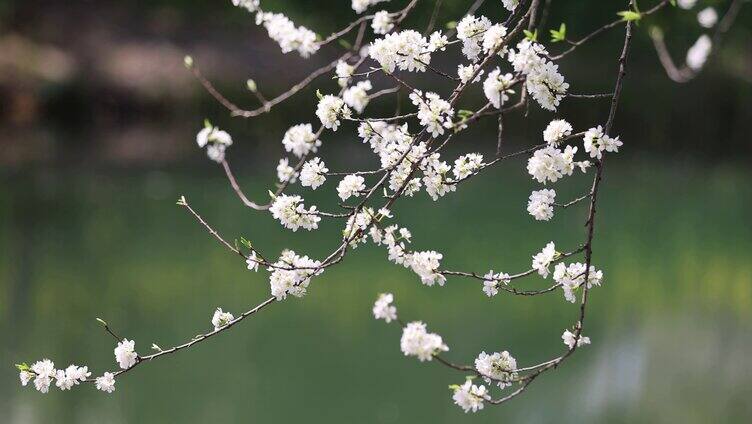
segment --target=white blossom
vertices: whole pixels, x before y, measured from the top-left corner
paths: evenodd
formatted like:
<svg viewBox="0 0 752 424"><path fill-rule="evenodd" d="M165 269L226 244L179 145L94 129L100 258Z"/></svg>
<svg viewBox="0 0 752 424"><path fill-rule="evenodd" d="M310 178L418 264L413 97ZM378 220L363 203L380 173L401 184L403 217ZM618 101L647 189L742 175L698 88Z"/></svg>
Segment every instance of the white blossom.
<svg viewBox="0 0 752 424"><path fill-rule="evenodd" d="M310 187L314 190L323 184L327 180L325 175L329 170L320 158L317 157L310 160L305 163L302 168L300 174L301 185L305 187Z"/></svg>
<svg viewBox="0 0 752 424"><path fill-rule="evenodd" d="M247 269L256 272L258 271L259 265L261 260L257 255L255 250L254 249L246 260L247 265Z"/></svg>
<svg viewBox="0 0 752 424"><path fill-rule="evenodd" d="M426 324L419 321L409 323L404 328L400 343L401 350L405 356L416 356L422 362L428 360L432 360L433 356L442 351L448 351L449 349L444 343L440 335L433 333L427 333Z"/></svg>
<svg viewBox="0 0 752 424"><path fill-rule="evenodd" d="M58 370L56 376L56 386L62 390L70 390L75 385L77 385L86 380L91 374L88 370L88 367L79 367L75 365L71 365L64 370Z"/></svg>
<svg viewBox="0 0 752 424"><path fill-rule="evenodd" d="M576 343L578 347L591 343L590 338L581 336L577 339L573 333L567 329L564 332L561 337L563 341L563 343L569 347L569 349L573 349Z"/></svg>
<svg viewBox="0 0 752 424"><path fill-rule="evenodd" d="M453 398L455 404L462 408L465 413L472 411L474 413L484 408L484 401L490 399L490 397L484 385L479 386L473 385L471 380L467 380L462 386L450 386L454 390L452 398Z"/></svg>
<svg viewBox="0 0 752 424"><path fill-rule="evenodd" d="M364 177L357 175L347 175L342 179L338 185L337 189L338 195L341 200L345 201L352 196L359 197L361 192L365 190Z"/></svg>
<svg viewBox="0 0 752 424"><path fill-rule="evenodd" d="M458 67L458 75L462 83L467 84L470 80L470 79L478 69L481 66L477 64L464 65L460 64ZM472 82L474 83L480 81L481 76L484 72L482 69L475 77Z"/></svg>
<svg viewBox="0 0 752 424"><path fill-rule="evenodd" d="M221 328L225 326L234 320L234 316L228 312L224 312L221 308L217 307L214 313L211 321L213 326L215 330L219 330Z"/></svg>
<svg viewBox="0 0 752 424"><path fill-rule="evenodd" d="M36 362L29 368L35 374L34 383L36 390L42 393L48 393L52 380L57 374L57 372L52 361L48 359L44 359Z"/></svg>
<svg viewBox="0 0 752 424"><path fill-rule="evenodd" d="M560 263L554 268L553 279L563 287L565 299L573 304L576 300L574 292L584 283L586 266L581 263L574 263L567 265ZM588 275L587 289L589 289L595 286L600 286L603 278L603 273L591 265Z"/></svg>
<svg viewBox="0 0 752 424"><path fill-rule="evenodd" d="M362 13L369 7L382 2L388 1L390 0L352 0L351 6L354 11L359 14Z"/></svg>
<svg viewBox="0 0 752 424"><path fill-rule="evenodd" d="M499 387L502 388L513 385L511 380L517 378L517 363L515 358L506 351L501 352L496 352L489 355L485 352L481 352L475 360L475 368L481 375L485 381L489 384L496 382Z"/></svg>
<svg viewBox="0 0 752 424"><path fill-rule="evenodd" d="M394 28L394 24L389 12L383 10L375 13L371 26L375 34L386 34Z"/></svg>
<svg viewBox="0 0 752 424"><path fill-rule="evenodd" d="M698 0L677 0L677 3L680 8L687 10L691 9L696 5L697 1Z"/></svg>
<svg viewBox="0 0 752 424"><path fill-rule="evenodd" d="M418 107L418 114L417 116L420 121L421 125L426 126L427 131L435 137L445 133L445 128L451 128L454 111L449 102L440 98L438 94L431 92L426 93L424 97L420 90L410 94L410 98L413 104Z"/></svg>
<svg viewBox="0 0 752 424"><path fill-rule="evenodd" d="M394 72L395 68L411 72L415 71L422 72L426 70L426 66L430 64L431 58L431 51L429 48L429 41L418 32L414 30L406 30L395 33L390 33L381 38L372 42L368 50L370 57L378 62L381 67L390 73Z"/></svg>
<svg viewBox="0 0 752 424"><path fill-rule="evenodd" d="M463 42L463 46L462 53L470 60L475 62L482 50L484 34L492 25L490 20L484 16L476 17L472 15L467 15L458 23L456 28L457 32L457 38Z"/></svg>
<svg viewBox="0 0 752 424"><path fill-rule="evenodd" d="M372 89L372 85L370 81L367 80L361 81L345 90L343 94L343 99L346 104L355 110L358 114L362 113L365 108L368 104L370 100L367 91Z"/></svg>
<svg viewBox="0 0 752 424"><path fill-rule="evenodd" d="M484 93L486 97L492 104L495 108L500 109L503 103L509 99L508 94L512 94L515 92L510 89L514 80L514 76L510 73L502 74L498 67L494 71L490 72L483 84Z"/></svg>
<svg viewBox="0 0 752 424"><path fill-rule="evenodd" d="M207 156L212 160L220 164L224 160L226 148L230 146L233 142L231 137L228 133L217 128L206 122L204 128L197 134L196 139L198 146L201 148L207 147Z"/></svg>
<svg viewBox="0 0 752 424"><path fill-rule="evenodd" d="M270 280L270 284L271 294L279 301L286 299L287 295L290 294L296 297L303 297L307 292L307 288L310 283L311 277L322 274L321 262L310 259L308 256L299 256L294 251L288 250L282 252L278 261L273 264L269 269L271 271Z"/></svg>
<svg viewBox="0 0 752 424"><path fill-rule="evenodd" d="M443 286L446 281L445 276L437 272L440 265L440 261L443 257L443 254L433 251L423 251L409 254L409 258L406 258L406 264L410 266L413 271L421 278L421 282L428 286L432 286L437 283L439 286Z"/></svg>
<svg viewBox="0 0 752 424"><path fill-rule="evenodd" d="M95 384L97 389L108 393L112 393L115 389L115 383L114 374L109 372L105 372L101 377L96 377Z"/></svg>
<svg viewBox="0 0 752 424"><path fill-rule="evenodd" d="M335 71L337 78L339 86L343 88L347 86L354 72L355 68L353 65L349 65L345 60L339 60L336 66Z"/></svg>
<svg viewBox="0 0 752 424"><path fill-rule="evenodd" d="M461 180L466 178L480 169L483 164L483 156L478 153L471 153L458 157L455 161L452 171L456 180Z"/></svg>
<svg viewBox="0 0 752 424"><path fill-rule="evenodd" d="M384 319L388 324L392 321L397 319L397 311L396 307L392 305L394 298L391 293L380 294L373 307L373 314L376 319Z"/></svg>
<svg viewBox="0 0 752 424"><path fill-rule="evenodd" d="M342 99L332 95L324 95L318 103L316 114L324 127L336 131L340 124L339 118L342 117L348 118L351 116L351 112Z"/></svg>
<svg viewBox="0 0 752 424"><path fill-rule="evenodd" d="M321 219L317 214L316 206L306 209L303 203L303 198L296 195L293 196L281 194L275 198L269 210L275 219L279 220L282 225L286 228L296 231L301 227L307 230L318 229L318 223Z"/></svg>
<svg viewBox="0 0 752 424"><path fill-rule="evenodd" d="M488 273L483 276L483 291L488 297L492 297L497 295L499 290L498 289L500 283L507 285L511 280L510 275L505 273L495 273L492 269Z"/></svg>
<svg viewBox="0 0 752 424"><path fill-rule="evenodd" d="M442 33L443 32L439 30L433 32L429 38L428 45L427 49L431 52L440 51L444 51L449 42L447 36Z"/></svg>
<svg viewBox="0 0 752 424"><path fill-rule="evenodd" d="M548 143L553 146L556 146L562 139L571 135L573 130L572 125L565 120L561 119L557 119L551 121L547 126L543 133L544 141Z"/></svg>
<svg viewBox="0 0 752 424"><path fill-rule="evenodd" d="M600 160L604 151L609 152L618 152L619 147L623 145L618 136L614 138L604 134L602 126L600 126L588 129L584 136L584 146L585 152L589 153L592 158L596 158Z"/></svg>
<svg viewBox="0 0 752 424"><path fill-rule="evenodd" d="M718 15L716 11L713 7L708 7L698 12L697 17L698 22L702 27L707 28L711 28L716 25L718 19Z"/></svg>
<svg viewBox="0 0 752 424"><path fill-rule="evenodd" d="M506 9L510 11L514 11L519 4L519 0L502 0L503 5Z"/></svg>
<svg viewBox="0 0 752 424"><path fill-rule="evenodd" d="M138 359L138 355L135 351L135 341L131 340L123 339L117 346L114 350L115 358L119 365L123 369L127 369L135 365Z"/></svg>
<svg viewBox="0 0 752 424"><path fill-rule="evenodd" d="M557 253L554 242L549 242L541 251L532 257L532 269L536 270L540 276L542 276L544 279L548 277L550 271L549 268L550 264L554 261L557 256Z"/></svg>
<svg viewBox="0 0 752 424"><path fill-rule="evenodd" d="M322 143L321 142L313 131L312 125L308 123L291 126L285 133L282 142L282 143L286 151L292 153L299 158L311 152L315 153Z"/></svg>
<svg viewBox="0 0 752 424"><path fill-rule="evenodd" d="M553 216L553 205L555 200L556 192L552 189L542 189L531 193L527 206L527 210L529 214L539 221L549 221Z"/></svg>
<svg viewBox="0 0 752 424"><path fill-rule="evenodd" d="M701 69L704 65L712 50L712 43L711 38L707 35L703 34L698 39L690 48L687 53L686 63L689 68L696 71Z"/></svg>
<svg viewBox="0 0 752 424"><path fill-rule="evenodd" d="M495 24L488 28L485 32L483 36L482 46L484 53L489 54L497 50L501 45L504 40L504 38L507 34L507 28L500 24ZM500 52L502 55L506 52Z"/></svg>
<svg viewBox="0 0 752 424"><path fill-rule="evenodd" d="M275 13L259 12L256 16L256 20L258 24L262 24L267 31L269 37L278 43L283 53L287 53L296 50L302 57L306 58L318 51L319 47L316 34L312 31L303 26L296 27L294 23L284 15L280 13Z"/></svg>
<svg viewBox="0 0 752 424"><path fill-rule="evenodd" d="M35 378L35 374L26 370L22 370L19 374L19 378L22 386L26 386L29 382Z"/></svg>
<svg viewBox="0 0 752 424"><path fill-rule="evenodd" d="M528 173L536 180L541 183L554 182L566 175L571 175L574 169L573 156L577 149L576 147L567 146L564 152L551 146L537 150L528 161L527 166Z"/></svg>
<svg viewBox="0 0 752 424"><path fill-rule="evenodd" d="M277 177L279 181L283 183L288 181L293 184L297 179L297 175L295 172L293 167L289 165L289 161L288 158L281 158L276 169L277 173Z"/></svg>
<svg viewBox="0 0 752 424"><path fill-rule="evenodd" d="M243 8L252 13L257 11L259 8L260 0L232 0L232 5Z"/></svg>

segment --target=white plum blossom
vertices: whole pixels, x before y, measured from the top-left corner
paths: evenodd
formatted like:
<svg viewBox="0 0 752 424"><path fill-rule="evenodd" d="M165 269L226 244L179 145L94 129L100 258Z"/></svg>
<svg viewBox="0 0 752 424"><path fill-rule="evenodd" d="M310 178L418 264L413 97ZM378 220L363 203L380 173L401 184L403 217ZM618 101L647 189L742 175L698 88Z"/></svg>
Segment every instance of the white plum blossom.
<svg viewBox="0 0 752 424"><path fill-rule="evenodd" d="M394 28L394 24L392 19L388 11L384 10L375 13L371 26L375 34L386 34Z"/></svg>
<svg viewBox="0 0 752 424"><path fill-rule="evenodd" d="M96 388L107 393L112 393L115 389L115 381L114 374L110 372L105 372L102 377L97 377L95 381Z"/></svg>
<svg viewBox="0 0 752 424"><path fill-rule="evenodd" d="M379 3L388 1L390 0L352 0L351 5L352 9L358 14L362 13L369 7Z"/></svg>
<svg viewBox="0 0 752 424"><path fill-rule="evenodd" d="M483 164L483 156L478 153L470 153L456 158L452 171L456 180L461 180L466 178L480 169Z"/></svg>
<svg viewBox="0 0 752 424"><path fill-rule="evenodd" d="M590 338L581 336L578 338L576 338L574 333L573 333L567 329L564 332L561 337L563 341L563 343L569 347L569 349L573 349L576 343L578 347L591 343Z"/></svg>
<svg viewBox="0 0 752 424"><path fill-rule="evenodd" d="M306 162L301 169L300 176L301 185L305 187L310 187L314 190L323 185L326 180L325 174L329 171L324 162L319 158L317 157Z"/></svg>
<svg viewBox="0 0 752 424"><path fill-rule="evenodd" d="M349 64L343 60L339 60L336 66L335 71L337 78L339 86L343 88L347 86L354 72L355 68L354 66Z"/></svg>
<svg viewBox="0 0 752 424"><path fill-rule="evenodd" d="M364 182L365 181L363 177L358 175L347 175L342 179L338 185L337 189L338 195L341 200L345 201L352 196L359 197L362 191L366 189Z"/></svg>
<svg viewBox="0 0 752 424"><path fill-rule="evenodd" d="M463 65L461 63L458 67L458 75L462 83L467 84L478 69L481 66L477 64ZM474 83L480 81L481 74L482 76L484 72L482 69L475 77L472 82Z"/></svg>
<svg viewBox="0 0 752 424"><path fill-rule="evenodd" d="M260 4L260 0L232 0L232 5L243 8L252 13L256 12L259 8Z"/></svg>
<svg viewBox="0 0 752 424"><path fill-rule="evenodd" d="M419 321L408 323L404 328L400 343L401 350L405 356L416 356L421 362L432 360L434 355L442 351L448 351L449 349L442 339L440 335L433 333L427 333L426 324Z"/></svg>
<svg viewBox="0 0 752 424"><path fill-rule="evenodd" d="M499 290L498 291L499 284L503 283L503 284L507 285L511 280L510 275L505 273L495 273L492 269L488 273L483 276L483 291L488 297L492 297L497 295Z"/></svg>
<svg viewBox="0 0 752 424"><path fill-rule="evenodd" d="M565 120L561 119L557 119L551 121L547 126L543 133L544 141L548 143L553 146L557 146L562 139L571 135L573 130L572 125Z"/></svg>
<svg viewBox="0 0 752 424"><path fill-rule="evenodd" d="M528 173L536 180L541 183L554 182L566 175L571 175L574 169L573 155L577 148L567 147L564 152L551 146L537 150L528 161L527 166Z"/></svg>
<svg viewBox="0 0 752 424"><path fill-rule="evenodd" d="M343 100L347 105L355 110L358 114L362 113L365 108L368 104L370 100L367 91L373 89L371 82L367 80L361 81L345 90L343 94Z"/></svg>
<svg viewBox="0 0 752 424"><path fill-rule="evenodd" d="M500 24L495 24L488 28L485 32L483 36L482 47L484 53L489 54L497 50L501 46L505 36L507 35L507 28ZM499 54L503 56L506 52L499 52Z"/></svg>
<svg viewBox="0 0 752 424"><path fill-rule="evenodd" d="M556 259L557 253L554 242L549 242L541 251L532 257L532 269L536 270L541 277L547 278L550 272L549 267L552 262Z"/></svg>
<svg viewBox="0 0 752 424"><path fill-rule="evenodd" d="M19 378L22 386L25 386L31 381L35 378L35 374L26 370L21 370L19 374Z"/></svg>
<svg viewBox="0 0 752 424"><path fill-rule="evenodd" d="M390 293L380 294L373 307L372 311L375 319L382 319L389 323L392 321L397 319L397 309L392 303L394 299L393 295Z"/></svg>
<svg viewBox="0 0 752 424"><path fill-rule="evenodd" d="M486 383L491 384L494 382L501 388L513 385L511 380L517 378L517 363L515 358L506 351L501 352L495 352L489 355L485 352L481 352L475 360L475 367Z"/></svg>
<svg viewBox="0 0 752 424"><path fill-rule="evenodd" d="M296 173L293 167L289 165L289 161L288 158L281 158L276 169L279 182L287 182L294 183L297 177Z"/></svg>
<svg viewBox="0 0 752 424"><path fill-rule="evenodd" d="M296 27L294 23L284 15L280 13L259 12L256 16L256 23L262 24L267 31L269 37L278 43L283 53L287 53L296 50L304 59L318 51L319 47L316 34L312 31L303 26Z"/></svg>
<svg viewBox="0 0 752 424"><path fill-rule="evenodd" d="M707 35L703 33L690 48L687 53L686 63L689 68L696 71L701 69L704 65L712 50L712 43L711 38Z"/></svg>
<svg viewBox="0 0 752 424"><path fill-rule="evenodd" d="M519 4L519 0L502 0L503 5L506 9L510 11L514 11Z"/></svg>
<svg viewBox="0 0 752 424"><path fill-rule="evenodd" d="M275 197L273 202L269 210L275 219L279 220L284 227L290 229L295 232L301 227L309 231L318 228L318 224L321 219L317 214L316 206L306 209L303 203L303 198L296 195L280 195Z"/></svg>
<svg viewBox="0 0 752 424"><path fill-rule="evenodd" d="M82 367L79 367L75 365L71 365L64 370L58 370L56 376L56 386L62 390L70 390L75 385L77 385L86 380L91 374L86 366Z"/></svg>
<svg viewBox="0 0 752 424"><path fill-rule="evenodd" d="M698 12L697 17L698 22L702 27L707 28L711 28L715 26L718 20L718 15L716 11L713 7L708 7Z"/></svg>
<svg viewBox="0 0 752 424"><path fill-rule="evenodd" d="M526 76L525 84L530 94L544 109L555 110L562 98L566 95L569 85L558 71L558 65L545 59L548 53L544 46L526 39L517 44L517 48L509 51L508 58L515 71Z"/></svg>
<svg viewBox="0 0 752 424"><path fill-rule="evenodd" d="M495 108L500 109L503 103L509 99L508 94L512 94L515 92L510 89L514 81L514 77L511 73L501 74L500 68L496 68L494 71L490 72L483 84L484 93L486 97L492 104Z"/></svg>
<svg viewBox="0 0 752 424"><path fill-rule="evenodd" d="M34 375L34 383L36 390L42 393L48 393L52 380L57 374L57 372L52 361L48 359L43 359L43 360L35 362L30 368ZM23 376L22 378L22 385L23 383Z"/></svg>
<svg viewBox="0 0 752 424"><path fill-rule="evenodd" d="M251 253L246 260L247 265L247 269L256 272L258 272L258 270L261 260L257 255L256 251L255 250L251 252Z"/></svg>
<svg viewBox="0 0 752 424"><path fill-rule="evenodd" d="M470 60L475 62L482 50L482 46L484 38L484 34L492 25L490 20L484 16L476 17L472 15L467 15L458 23L456 28L457 32L457 38L463 42L463 46L462 53Z"/></svg>
<svg viewBox="0 0 752 424"><path fill-rule="evenodd" d="M381 67L390 73L394 72L395 68L402 70L413 72L413 71L422 72L426 70L426 66L430 64L431 58L431 51L429 47L429 41L418 32L414 30L405 30L395 33L391 33L382 38L375 40L370 46L368 50L370 57L378 62Z"/></svg>
<svg viewBox="0 0 752 424"><path fill-rule="evenodd" d="M552 189L541 189L543 190L533 191L529 197L527 208L528 213L538 221L549 221L553 216L553 205L555 200L556 192Z"/></svg>
<svg viewBox="0 0 752 424"><path fill-rule="evenodd" d="M135 351L135 341L131 340L123 339L117 346L114 350L115 358L119 365L123 369L127 369L135 365L138 359L138 355Z"/></svg>
<svg viewBox="0 0 752 424"><path fill-rule="evenodd" d="M420 91L415 91L409 96L413 104L418 107L418 114L417 116L420 121L421 125L425 126L427 131L435 137L444 134L446 128L452 128L452 118L454 111L449 102L440 98L438 94L431 92L426 93L424 97Z"/></svg>
<svg viewBox="0 0 752 424"><path fill-rule="evenodd" d="M618 136L613 138L605 134L601 125L597 127L591 128L587 130L584 136L584 148L585 152L589 153L591 157L600 160L604 151L609 152L618 152L619 147L623 145Z"/></svg>
<svg viewBox="0 0 752 424"><path fill-rule="evenodd" d="M472 411L474 413L484 408L484 401L490 399L490 397L484 385L479 386L473 385L471 380L467 380L462 386L450 386L454 390L452 398L453 398L455 404L462 408L465 413Z"/></svg>
<svg viewBox="0 0 752 424"><path fill-rule="evenodd" d="M574 291L584 284L586 265L581 263L574 263L567 265L563 263L558 263L554 269L553 278L557 283L561 285L564 292L565 299L573 304L576 300ZM587 288L589 289L595 286L600 286L603 278L603 273L591 265L588 274Z"/></svg>
<svg viewBox="0 0 752 424"><path fill-rule="evenodd" d="M303 297L306 293L312 277L323 273L321 266L321 262L310 259L308 256L299 256L293 251L285 249L282 253L278 261L268 268L271 273L270 278L270 284L271 294L279 301L286 299L287 295L290 294L296 297Z"/></svg>
<svg viewBox="0 0 752 424"><path fill-rule="evenodd" d="M207 156L212 160L218 163L224 162L225 152L226 148L233 144L231 136L226 132L214 127L207 121L203 129L197 134L196 139L198 146L201 148L207 147Z"/></svg>
<svg viewBox="0 0 752 424"><path fill-rule="evenodd" d="M433 251L423 251L409 254L409 258L405 258L411 268L421 279L422 283L428 286L432 286L437 283L439 286L443 286L446 281L445 276L436 272L440 265L440 261L443 257L443 254Z"/></svg>
<svg viewBox="0 0 752 424"><path fill-rule="evenodd" d="M435 31L430 35L428 43L428 50L431 52L440 51L444 51L449 42L447 36L442 33L442 31Z"/></svg>
<svg viewBox="0 0 752 424"><path fill-rule="evenodd" d="M220 328L224 327L234 320L234 316L231 313L223 311L222 308L217 307L214 313L211 321L213 326L215 330L219 330Z"/></svg>
<svg viewBox="0 0 752 424"><path fill-rule="evenodd" d="M696 5L697 1L698 0L677 0L677 3L680 8L687 10L691 9Z"/></svg>
<svg viewBox="0 0 752 424"><path fill-rule="evenodd" d="M322 143L321 142L313 131L311 123L293 125L285 132L282 143L286 151L292 153L299 158L311 152L315 153Z"/></svg>
<svg viewBox="0 0 752 424"><path fill-rule="evenodd" d="M340 117L350 118L351 112L342 99L336 96L330 95L324 95L318 103L316 114L324 127L336 132L340 124Z"/></svg>

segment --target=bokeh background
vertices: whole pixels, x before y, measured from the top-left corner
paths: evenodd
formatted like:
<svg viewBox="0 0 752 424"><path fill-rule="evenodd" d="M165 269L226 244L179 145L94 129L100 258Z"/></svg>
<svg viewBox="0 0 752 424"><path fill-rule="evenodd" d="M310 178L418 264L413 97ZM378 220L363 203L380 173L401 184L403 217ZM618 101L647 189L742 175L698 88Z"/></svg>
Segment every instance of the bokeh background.
<svg viewBox="0 0 752 424"><path fill-rule="evenodd" d="M12 364L50 356L59 366L83 362L98 372L112 367L112 341L94 321L102 316L145 352L152 342L167 347L208 329L215 306L239 313L268 295L266 273L253 274L174 204L181 194L228 238L244 236L273 256L286 246L319 258L337 242L338 224L326 222L317 233L285 232L270 216L249 211L238 202L219 169L195 145L194 136L206 117L235 136L228 155L248 194L262 200L271 186L285 128L300 122L314 122L315 88L332 93L335 83L325 78L271 115L251 120L232 118L206 94L182 65L185 53L236 103L254 108L254 99L243 87L253 77L270 97L338 54L333 45L307 61L280 52L248 14L225 1L163 0L98 1L4 0L0 2L0 277L0 421L11 423L252 422L371 423L468 422L749 422L752 418L752 223L752 168L752 10L744 10L715 59L697 79L681 86L667 80L646 35L650 25L662 25L675 56L680 59L701 32L693 11L668 10L639 26L615 130L626 141L622 152L608 163L599 212L595 259L606 275L604 286L593 291L587 333L595 343L578 353L566 366L539 379L525 395L508 404L468 416L452 404L447 386L465 377L437 365L401 356L398 326L372 320L370 308L378 292L394 292L402 319L422 319L447 340L450 359L466 363L480 351L510 350L521 364L537 363L562 350L560 334L578 313L559 293L527 300L500 295L489 302L476 283L452 278L444 288L424 288L412 273L388 263L381 248L359 248L347 261L315 281L308 296L271 307L230 332L166 360L148 364L118 381L116 393L107 396L87 387L44 395L20 386ZM532 183L519 159L491 171L435 204L423 194L394 208L402 223L412 230L415 248L441 250L448 268L515 271L529 268L530 256L552 239L564 249L581 241L584 206L560 212L550 223L535 223L524 211ZM622 33L617 29L560 64L576 93L606 92L611 90ZM263 0L265 9L286 12L293 20L326 35L353 18L348 1ZM555 1L544 28L556 27L564 20L575 37L611 19L623 6L617 1ZM331 169L372 166L372 158L347 127L324 137L323 153ZM509 149L534 144L549 116L532 107L529 119L512 118L507 124ZM607 101L566 100L559 112L581 129L606 119ZM491 121L459 138L455 151L492 152L496 146ZM561 198L582 194L589 180L578 175L556 186ZM440 23L459 18L469 1L445 0ZM325 209L333 209L331 183L326 194L305 195ZM422 27L429 18L428 0L409 22ZM500 1L488 1L481 12L500 17ZM369 109L389 112L394 104L379 100ZM478 91L468 98L469 107L483 102ZM436 65L453 72L453 64L436 59ZM546 282L532 279L522 284L542 288ZM727 1L699 1L723 9Z"/></svg>

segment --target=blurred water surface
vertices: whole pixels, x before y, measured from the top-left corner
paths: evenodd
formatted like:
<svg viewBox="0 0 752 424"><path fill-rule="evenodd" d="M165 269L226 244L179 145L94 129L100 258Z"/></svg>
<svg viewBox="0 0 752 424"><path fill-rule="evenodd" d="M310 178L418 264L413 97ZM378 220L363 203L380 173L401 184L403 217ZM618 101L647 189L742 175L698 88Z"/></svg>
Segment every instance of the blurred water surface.
<svg viewBox="0 0 752 424"><path fill-rule="evenodd" d="M143 354L153 342L167 348L210 328L211 313L217 305L238 314L268 296L267 274L247 271L243 262L222 248L174 202L181 194L228 238L245 236L273 257L285 246L321 258L335 245L338 223L325 223L319 232L301 234L284 231L267 215L248 211L238 202L216 168L198 173L172 169L122 172L47 170L20 172L0 183L0 283L3 341L0 345L0 414L7 423L254 422L368 423L469 422L749 422L752 417L752 320L752 231L747 214L752 206L749 170L730 166L707 167L627 158L609 163L598 218L595 261L606 273L605 284L593 291L586 332L594 342L559 369L538 380L525 395L508 404L467 417L452 403L447 385L464 381L464 374L402 356L399 347L400 328L372 320L370 308L378 292L393 291L403 320L424 320L451 346L447 358L468 363L480 351L510 350L520 365L537 363L562 351L561 331L576 318L576 307L565 302L560 292L537 298L485 297L476 281L450 279L445 287L423 287L411 272L387 263L384 250L370 246L357 248L348 259L313 282L307 297L276 304L226 333L169 359L147 364L119 380L112 396L89 387L43 395L19 385L12 363L50 357L60 366L84 362L97 372L113 367L112 342L93 319L100 316L136 342ZM534 223L523 208L532 185L518 161L505 169L495 170L435 204L421 195L394 208L402 223L413 231L414 248L442 250L447 268L515 272L529 268L530 256L552 239L562 251L575 247L583 235L584 206L558 212L552 223ZM576 196L588 180L577 176L556 189L562 199ZM256 198L265 195L263 179L246 174L240 180ZM549 282L534 278L518 283L525 287L544 287Z"/></svg>

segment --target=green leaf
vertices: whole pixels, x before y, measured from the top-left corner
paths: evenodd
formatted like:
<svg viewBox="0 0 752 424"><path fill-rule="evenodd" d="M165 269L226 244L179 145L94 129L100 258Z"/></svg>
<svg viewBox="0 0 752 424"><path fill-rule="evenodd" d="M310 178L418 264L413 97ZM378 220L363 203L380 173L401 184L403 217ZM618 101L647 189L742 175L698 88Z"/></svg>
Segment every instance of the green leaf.
<svg viewBox="0 0 752 424"><path fill-rule="evenodd" d="M537 40L538 33L537 29L533 32L532 32L528 30L523 30L523 32L526 38L531 41L536 42Z"/></svg>
<svg viewBox="0 0 752 424"><path fill-rule="evenodd" d="M96 320L102 325L106 327L108 325L107 322L106 322L100 318L97 317Z"/></svg>
<svg viewBox="0 0 752 424"><path fill-rule="evenodd" d="M675 7L676 6L677 6L676 0L669 0L670 4Z"/></svg>
<svg viewBox="0 0 752 424"><path fill-rule="evenodd" d="M352 44L348 42L349 41L343 39L339 39L338 42L342 47L348 50L352 49Z"/></svg>
<svg viewBox="0 0 752 424"><path fill-rule="evenodd" d="M474 112L470 110L466 110L462 109L458 111L457 114L460 118L464 120L468 118L474 114Z"/></svg>
<svg viewBox="0 0 752 424"><path fill-rule="evenodd" d="M555 43L558 42L566 40L566 26L563 22L560 26L559 30L550 30L551 37L551 41Z"/></svg>
<svg viewBox="0 0 752 424"><path fill-rule="evenodd" d="M250 250L253 250L252 246L252 242L248 240L243 237L241 237L240 240L241 244Z"/></svg>
<svg viewBox="0 0 752 424"><path fill-rule="evenodd" d="M212 125L208 119L205 119L204 122L204 127L207 128L212 128Z"/></svg>
<svg viewBox="0 0 752 424"><path fill-rule="evenodd" d="M633 10L630 10L626 11L621 11L616 14L620 16L624 19L623 20L627 22L638 21L640 20L642 16L639 12Z"/></svg>
<svg viewBox="0 0 752 424"><path fill-rule="evenodd" d="M450 21L446 23L445 26L448 29L455 29L457 26L457 22L455 21Z"/></svg>
<svg viewBox="0 0 752 424"><path fill-rule="evenodd" d="M258 87L257 86L256 82L252 79L248 79L246 83L248 90L254 93L257 92Z"/></svg>
<svg viewBox="0 0 752 424"><path fill-rule="evenodd" d="M24 362L25 363L19 364L15 364L15 366L20 372L27 371L30 369L29 365Z"/></svg>
<svg viewBox="0 0 752 424"><path fill-rule="evenodd" d="M322 100L324 96L323 95L320 91L320 90L317 89L316 94L317 98L320 100Z"/></svg>

